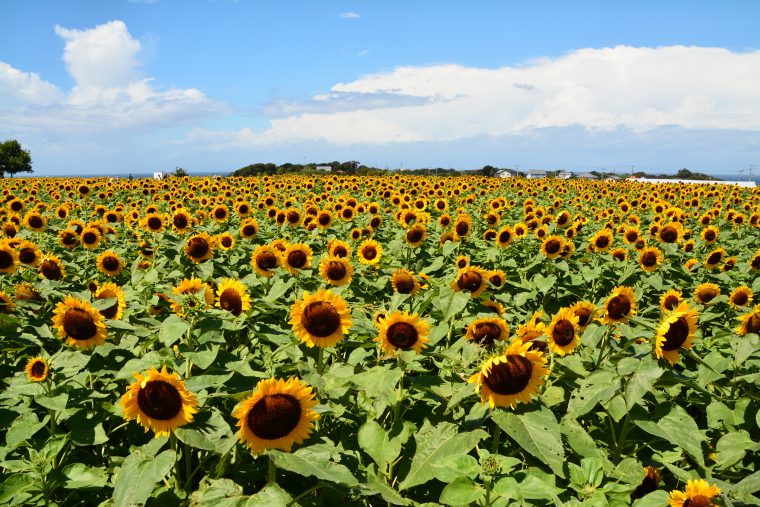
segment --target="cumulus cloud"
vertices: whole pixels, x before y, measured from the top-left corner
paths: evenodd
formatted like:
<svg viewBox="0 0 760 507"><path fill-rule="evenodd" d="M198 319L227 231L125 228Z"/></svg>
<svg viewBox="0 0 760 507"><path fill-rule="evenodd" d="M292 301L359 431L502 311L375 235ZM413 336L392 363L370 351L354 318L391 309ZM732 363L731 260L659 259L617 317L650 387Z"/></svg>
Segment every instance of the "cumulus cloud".
<svg viewBox="0 0 760 507"><path fill-rule="evenodd" d="M348 12L344 12L339 14L339 17L346 19L357 19L361 17L361 15L360 14L355 12L350 11Z"/></svg>
<svg viewBox="0 0 760 507"><path fill-rule="evenodd" d="M271 104L263 110L271 115L269 128L259 132L248 130L227 134L231 142L240 143L242 138L255 145L313 140L321 140L337 145L448 141L479 136L525 135L534 129L577 125L589 130L611 130L622 128L640 131L666 126L676 126L689 129L730 129L755 131L760 129L760 51L736 52L720 48L673 46L655 48L619 46L610 48L576 50L557 58L542 58L521 65L490 69L448 64L425 66L404 66L385 72L363 76L354 81L334 84L328 93L316 96L310 101Z"/></svg>
<svg viewBox="0 0 760 507"><path fill-rule="evenodd" d="M204 117L224 110L223 106L207 98L200 90L193 88L183 89L163 87L142 72L140 57L141 43L131 35L123 22L116 20L84 30L55 26L55 33L64 40L63 60L74 84L70 91L64 91L35 73L16 69L4 62L0 62L0 103L0 123L7 125L13 130L27 134L35 131L50 137L57 136L56 131L64 131L69 135L98 133L127 128L134 129L167 126Z"/></svg>

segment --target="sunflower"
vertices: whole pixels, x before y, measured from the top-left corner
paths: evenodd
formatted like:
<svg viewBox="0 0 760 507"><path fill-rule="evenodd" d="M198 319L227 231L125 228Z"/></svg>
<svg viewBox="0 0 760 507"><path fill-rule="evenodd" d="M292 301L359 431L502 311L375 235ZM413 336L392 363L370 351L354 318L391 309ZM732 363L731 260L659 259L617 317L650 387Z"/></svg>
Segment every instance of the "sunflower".
<svg viewBox="0 0 760 507"><path fill-rule="evenodd" d="M59 337L69 345L75 345L81 348L87 348L105 343L107 332L103 316L86 301L74 298L69 294L64 300L56 305L52 320Z"/></svg>
<svg viewBox="0 0 760 507"><path fill-rule="evenodd" d="M502 304L496 301L492 300L481 301L482 306L485 307L484 312L489 313L494 313L500 316L502 316L505 310Z"/></svg>
<svg viewBox="0 0 760 507"><path fill-rule="evenodd" d="M499 317L478 318L467 326L465 338L482 346L489 346L498 341L502 341L507 340L509 333L509 328L506 322Z"/></svg>
<svg viewBox="0 0 760 507"><path fill-rule="evenodd" d="M39 214L39 212L31 211L25 215L24 220L24 225L29 229L36 232L43 232L47 224L47 219Z"/></svg>
<svg viewBox="0 0 760 507"><path fill-rule="evenodd" d="M639 252L638 263L643 270L647 272L654 272L662 263L663 253L658 247L646 247Z"/></svg>
<svg viewBox="0 0 760 507"><path fill-rule="evenodd" d="M68 249L74 248L79 245L79 236L74 230L68 229L63 229L58 232L57 236L59 240L60 245Z"/></svg>
<svg viewBox="0 0 760 507"><path fill-rule="evenodd" d="M679 349L690 349L698 327L698 323L697 308L689 306L687 302L681 302L675 309L665 315L657 330L655 346L655 350L657 358L666 358L670 364L675 364L680 360Z"/></svg>
<svg viewBox="0 0 760 507"><path fill-rule="evenodd" d="M310 436L314 426L313 422L319 418L319 414L312 410L317 404L312 388L294 376L286 380L273 378L259 381L253 394L239 404L232 414L238 421L237 425L240 429L237 434L240 442L245 444L255 455L267 449L280 449L287 452L291 451L293 444L300 444Z"/></svg>
<svg viewBox="0 0 760 507"><path fill-rule="evenodd" d="M337 257L346 258L350 257L351 252L351 248L349 244L343 241L334 239L329 242L327 246L328 251L330 255Z"/></svg>
<svg viewBox="0 0 760 507"><path fill-rule="evenodd" d="M682 291L678 289L670 289L663 294L660 298L660 306L663 312L673 311L683 300Z"/></svg>
<svg viewBox="0 0 760 507"><path fill-rule="evenodd" d="M700 236L705 243L705 244L710 245L714 244L717 240L719 235L719 229L713 226L709 226L701 231Z"/></svg>
<svg viewBox="0 0 760 507"><path fill-rule="evenodd" d="M684 233L682 224L678 222L669 222L662 225L657 234L657 238L660 242L667 243L680 243Z"/></svg>
<svg viewBox="0 0 760 507"><path fill-rule="evenodd" d="M15 249L10 247L6 242L0 241L0 273L11 274L15 272L19 263L19 258L18 253Z"/></svg>
<svg viewBox="0 0 760 507"><path fill-rule="evenodd" d="M182 234L184 233L192 227L194 221L192 217L187 210L180 208L175 211L172 217L172 229L176 232Z"/></svg>
<svg viewBox="0 0 760 507"><path fill-rule="evenodd" d="M61 280L65 275L65 269L60 259L55 254L46 254L41 260L39 267L40 274L45 278L49 280Z"/></svg>
<svg viewBox="0 0 760 507"><path fill-rule="evenodd" d="M466 238L470 234L472 227L472 220L469 215L465 214L461 214L457 216L455 222L454 220L453 230L457 238Z"/></svg>
<svg viewBox="0 0 760 507"><path fill-rule="evenodd" d="M150 232L157 233L163 232L165 228L165 223L166 217L161 213L151 212L153 213L147 213L145 217L139 222L140 226L145 230Z"/></svg>
<svg viewBox="0 0 760 507"><path fill-rule="evenodd" d="M466 268L470 266L470 262L468 257L464 255L459 255L461 256L458 256L455 262L457 269L461 270Z"/></svg>
<svg viewBox="0 0 760 507"><path fill-rule="evenodd" d="M750 287L746 286L740 286L730 293L729 300L730 304L736 309L749 306L753 300L753 292Z"/></svg>
<svg viewBox="0 0 760 507"><path fill-rule="evenodd" d="M223 250L229 250L233 248L235 243L234 237L228 232L224 232L220 234L215 237L215 243L219 245Z"/></svg>
<svg viewBox="0 0 760 507"><path fill-rule="evenodd" d="M27 282L22 282L14 285L14 293L16 301L29 300L34 300L39 299L40 295L35 289L32 285Z"/></svg>
<svg viewBox="0 0 760 507"><path fill-rule="evenodd" d="M760 334L760 304L758 304L750 312L740 316L741 324L736 330L736 333L743 336L750 333Z"/></svg>
<svg viewBox="0 0 760 507"><path fill-rule="evenodd" d="M345 300L340 296L328 290L321 290L313 294L305 291L300 299L295 302L291 309L291 318L290 322L296 335L311 348L315 346L324 347L335 346L351 328L352 323L349 309Z"/></svg>
<svg viewBox="0 0 760 507"><path fill-rule="evenodd" d="M292 274L297 274L302 270L311 268L313 254L311 249L308 245L301 243L293 243L288 246L282 255L282 262L285 269Z"/></svg>
<svg viewBox="0 0 760 507"><path fill-rule="evenodd" d="M371 239L367 239L360 244L357 255L361 263L367 265L377 265L381 258L383 250L382 246L377 242Z"/></svg>
<svg viewBox="0 0 760 507"><path fill-rule="evenodd" d="M421 224L415 224L406 231L405 238L406 242L413 248L419 247L423 243L427 236L427 231L425 226Z"/></svg>
<svg viewBox="0 0 760 507"><path fill-rule="evenodd" d="M161 370L154 368L144 374L134 373L136 381L131 384L121 400L124 419L128 421L134 419L148 431L152 430L157 438L163 435L168 436L177 429L193 421L195 415L198 411L198 404L196 395L186 389L184 383L176 373L170 373L164 365Z"/></svg>
<svg viewBox="0 0 760 507"><path fill-rule="evenodd" d="M333 221L333 217L332 213L328 210L323 210L318 212L316 219L317 226L322 229L326 229L329 228Z"/></svg>
<svg viewBox="0 0 760 507"><path fill-rule="evenodd" d="M124 264L119 255L111 250L106 250L97 257L97 270L110 277L116 276L122 272L124 268Z"/></svg>
<svg viewBox="0 0 760 507"><path fill-rule="evenodd" d="M695 301L701 304L707 304L715 298L721 294L721 289L716 285L712 283L703 283L696 288L694 292L694 297Z"/></svg>
<svg viewBox="0 0 760 507"><path fill-rule="evenodd" d="M555 353L563 356L572 352L580 344L579 322L579 318L571 308L563 308L554 316L546 331L548 347Z"/></svg>
<svg viewBox="0 0 760 507"><path fill-rule="evenodd" d="M429 324L417 315L405 312L396 311L387 316L378 323L379 334L373 341L378 342L381 349L386 353L390 354L397 350L413 350L418 353L427 346L429 330Z"/></svg>
<svg viewBox="0 0 760 507"><path fill-rule="evenodd" d="M515 234L510 225L504 225L497 233L496 240L498 247L505 248L511 244L514 240Z"/></svg>
<svg viewBox="0 0 760 507"><path fill-rule="evenodd" d="M329 255L321 260L319 267L320 274L326 283L335 286L341 286L350 283L354 273L354 268L348 259Z"/></svg>
<svg viewBox="0 0 760 507"><path fill-rule="evenodd" d="M727 254L726 250L722 248L717 248L708 254L704 261L704 265L709 269L717 269Z"/></svg>
<svg viewBox="0 0 760 507"><path fill-rule="evenodd" d="M18 246L18 257L20 263L28 266L37 267L41 261L42 253L37 245L31 241L22 240Z"/></svg>
<svg viewBox="0 0 760 507"><path fill-rule="evenodd" d="M100 230L94 227L89 226L84 228L80 234L80 241L83 247L87 249L93 249L97 247L100 243L102 236Z"/></svg>
<svg viewBox="0 0 760 507"><path fill-rule="evenodd" d="M520 341L514 341L503 353L488 358L479 371L469 378L468 382L476 384L476 392L480 391L482 404L488 402L491 408L500 407L514 407L517 402L529 403L543 381L542 377L548 375L549 371L545 366L547 359L541 351L531 350L531 344Z"/></svg>
<svg viewBox="0 0 760 507"><path fill-rule="evenodd" d="M28 379L33 382L41 382L46 379L49 371L48 363L41 357L36 357L29 360L26 365L25 369Z"/></svg>
<svg viewBox="0 0 760 507"><path fill-rule="evenodd" d="M639 239L641 235L641 231L638 227L632 226L626 228L623 235L624 242L630 245L635 244Z"/></svg>
<svg viewBox="0 0 760 507"><path fill-rule="evenodd" d="M419 291L420 287L419 281L411 271L404 269L397 269L392 276L392 284L394 291L403 294L415 294Z"/></svg>
<svg viewBox="0 0 760 507"><path fill-rule="evenodd" d="M686 271L691 273L696 271L700 262L696 259L692 258L693 259L689 259L685 264L684 262L684 268Z"/></svg>
<svg viewBox="0 0 760 507"><path fill-rule="evenodd" d="M650 466L644 468L645 472L645 476L642 481L631 494L631 500L635 500L644 496L656 490L662 478L661 474L657 468Z"/></svg>
<svg viewBox="0 0 760 507"><path fill-rule="evenodd" d="M715 505L711 500L722 492L716 485L710 486L708 482L702 479L690 480L686 483L685 491L674 490L670 492L669 507L710 507Z"/></svg>
<svg viewBox="0 0 760 507"><path fill-rule="evenodd" d="M635 315L637 305L635 296L631 287L619 286L614 289L612 293L605 302L603 319L604 323L609 325L622 322Z"/></svg>
<svg viewBox="0 0 760 507"><path fill-rule="evenodd" d="M231 313L236 316L240 315L243 312L250 310L251 306L251 301L250 297L247 293L245 286L239 281L231 278L225 278L220 283L217 290L217 299L216 306Z"/></svg>
<svg viewBox="0 0 760 507"><path fill-rule="evenodd" d="M596 308L595 304L587 301L579 301L569 308L578 318L579 333L583 332L591 321L597 309Z"/></svg>
<svg viewBox="0 0 760 507"><path fill-rule="evenodd" d="M242 238L250 239L254 237L259 231L259 226L256 220L252 218L247 218L241 222L239 232Z"/></svg>
<svg viewBox="0 0 760 507"><path fill-rule="evenodd" d="M550 259L554 259L560 255L562 251L565 241L562 237L556 235L546 236L543 241L541 247L541 251L544 255Z"/></svg>
<svg viewBox="0 0 760 507"><path fill-rule="evenodd" d="M589 241L591 246L594 251L599 252L603 252L608 250L611 246L613 242L613 233L608 229L602 229L593 236Z"/></svg>
<svg viewBox="0 0 760 507"><path fill-rule="evenodd" d="M457 291L466 291L471 293L473 297L477 297L485 290L488 272L477 266L471 266L459 271L455 279L451 286Z"/></svg>
<svg viewBox="0 0 760 507"><path fill-rule="evenodd" d="M97 299L102 300L115 298L117 300L109 307L100 311L100 314L107 319L118 320L122 318L124 310L126 307L124 292L115 284L110 282L104 284L96 289L94 296Z"/></svg>
<svg viewBox="0 0 760 507"><path fill-rule="evenodd" d="M253 252L251 260L251 265L258 274L267 278L274 275L274 269L281 265L281 258L279 250L269 245L259 245Z"/></svg>
<svg viewBox="0 0 760 507"><path fill-rule="evenodd" d="M501 288L504 284L506 280L506 273L502 270L492 270L487 273L487 278L489 283L496 288Z"/></svg>
<svg viewBox="0 0 760 507"><path fill-rule="evenodd" d="M15 304L12 297L4 291L0 291L0 314L8 314L13 313L15 308Z"/></svg>
<svg viewBox="0 0 760 507"><path fill-rule="evenodd" d="M203 291L203 296L206 308L210 308L214 302L214 296L213 291L210 285L202 282L199 278L193 277L189 279L186 278L181 281L180 284L172 289L172 293L176 296L180 296L181 299L173 301L172 306L173 311L181 317L183 314L182 308L184 303L191 307L196 306L198 301L193 296Z"/></svg>
<svg viewBox="0 0 760 507"><path fill-rule="evenodd" d="M625 248L620 247L614 249L610 251L610 255L615 259L618 261L623 262L627 260L628 252Z"/></svg>
<svg viewBox="0 0 760 507"><path fill-rule="evenodd" d="M185 251L188 256L195 264L210 259L213 255L213 249L215 245L214 239L205 232L201 232L190 237L185 246Z"/></svg>

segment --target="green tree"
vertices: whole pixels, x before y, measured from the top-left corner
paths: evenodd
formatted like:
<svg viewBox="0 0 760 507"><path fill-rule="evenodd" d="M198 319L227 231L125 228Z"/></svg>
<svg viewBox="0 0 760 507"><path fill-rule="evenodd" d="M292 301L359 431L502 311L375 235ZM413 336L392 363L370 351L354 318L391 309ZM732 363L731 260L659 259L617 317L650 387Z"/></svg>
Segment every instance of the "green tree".
<svg viewBox="0 0 760 507"><path fill-rule="evenodd" d="M22 172L33 172L31 156L28 150L23 150L21 146L17 140L7 140L0 145L0 178L4 177L5 173L12 175Z"/></svg>
<svg viewBox="0 0 760 507"><path fill-rule="evenodd" d="M189 174L184 168L180 167L176 167L175 170L172 175L175 177L184 177L189 176Z"/></svg>
<svg viewBox="0 0 760 507"><path fill-rule="evenodd" d="M484 176L492 177L496 175L497 171L496 167L489 165L487 165L483 167L481 171Z"/></svg>

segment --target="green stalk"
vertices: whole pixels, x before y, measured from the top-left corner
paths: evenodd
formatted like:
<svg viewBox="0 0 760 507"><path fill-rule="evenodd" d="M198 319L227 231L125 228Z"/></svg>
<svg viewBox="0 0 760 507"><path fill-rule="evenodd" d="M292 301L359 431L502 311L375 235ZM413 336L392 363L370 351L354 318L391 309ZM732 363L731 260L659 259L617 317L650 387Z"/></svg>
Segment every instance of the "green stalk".
<svg viewBox="0 0 760 507"><path fill-rule="evenodd" d="M276 466L271 456L268 456L268 462L267 483L269 484L273 484L275 483L276 475Z"/></svg>

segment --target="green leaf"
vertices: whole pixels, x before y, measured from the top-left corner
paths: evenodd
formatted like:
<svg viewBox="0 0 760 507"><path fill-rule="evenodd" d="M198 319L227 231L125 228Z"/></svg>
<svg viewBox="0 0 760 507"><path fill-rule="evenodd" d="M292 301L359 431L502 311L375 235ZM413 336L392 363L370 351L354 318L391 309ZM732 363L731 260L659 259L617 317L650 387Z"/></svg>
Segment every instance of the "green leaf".
<svg viewBox="0 0 760 507"><path fill-rule="evenodd" d="M625 360L626 361L634 361L637 363L633 369L631 376L625 387L625 398L626 406L629 410L641 400L647 393L651 392L655 381L665 372L651 356L646 356L639 360L632 358L627 358L621 361L619 367L619 372Z"/></svg>
<svg viewBox="0 0 760 507"><path fill-rule="evenodd" d="M475 484L468 478L460 477L445 487L440 496L439 502L448 505L468 505L477 502L485 493L484 489L480 486Z"/></svg>
<svg viewBox="0 0 760 507"><path fill-rule="evenodd" d="M748 432L743 430L740 430L723 435L718 441L716 447L717 452L716 457L717 467L722 468L727 468L742 460L748 451L752 452L760 448L760 446L751 439Z"/></svg>
<svg viewBox="0 0 760 507"><path fill-rule="evenodd" d="M534 284L539 290L542 294L545 294L554 287L557 281L557 277L553 275L546 277L538 274L533 276L532 280Z"/></svg>
<svg viewBox="0 0 760 507"><path fill-rule="evenodd" d="M695 459L700 465L704 466L704 458L702 452L701 444L704 440L704 437L693 418L679 405L674 405L670 412L656 423L652 421L635 421L635 424L648 433L656 437L664 439L678 446Z"/></svg>
<svg viewBox="0 0 760 507"><path fill-rule="evenodd" d="M214 408L209 411L204 411L196 415L195 420L190 424L177 429L175 433L179 440L195 448L211 451L217 454L224 454L234 446L236 441L228 423L224 419L217 409Z"/></svg>
<svg viewBox="0 0 760 507"><path fill-rule="evenodd" d="M434 303L436 307L443 315L443 321L449 321L458 315L466 306L470 298L468 294L464 292L458 292L448 287L443 287L440 292L439 297Z"/></svg>
<svg viewBox="0 0 760 507"><path fill-rule="evenodd" d="M620 379L614 376L612 372L606 371L597 371L585 378L581 383L580 387L574 391L568 405L567 414L574 418L581 416L589 412L599 403L609 401L615 395L619 388Z"/></svg>
<svg viewBox="0 0 760 507"><path fill-rule="evenodd" d="M402 442L398 439L391 439L388 434L379 424L374 421L368 421L358 430L358 442L361 447L377 464L381 469L396 458L401 451Z"/></svg>
<svg viewBox="0 0 760 507"><path fill-rule="evenodd" d="M467 454L462 455L452 455L432 465L435 473L435 477L442 482L449 483L459 478L465 477L473 479L480 473L481 467L476 458Z"/></svg>
<svg viewBox="0 0 760 507"><path fill-rule="evenodd" d="M560 421L560 427L562 434L566 436L567 442L572 449L582 457L603 458L605 457L604 453L598 448L595 441L577 421L566 416Z"/></svg>
<svg viewBox="0 0 760 507"><path fill-rule="evenodd" d="M367 482L361 486L362 488L367 494L372 495L378 494L387 502L396 505L409 505L411 502L403 497L394 489L389 486L370 471L367 471Z"/></svg>
<svg viewBox="0 0 760 507"><path fill-rule="evenodd" d="M35 401L40 405L56 412L60 412L65 411L68 400L68 395L64 393L54 397L36 397Z"/></svg>
<svg viewBox="0 0 760 507"><path fill-rule="evenodd" d="M467 454L478 442L489 435L483 430L479 429L471 432L459 433L457 425L445 421L435 426L431 425L427 419L422 427L414 437L416 444L416 452L412 460L409 472L399 486L401 491L426 482L436 477L432 465L449 456Z"/></svg>
<svg viewBox="0 0 760 507"><path fill-rule="evenodd" d="M285 507L291 504L293 499L287 492L275 483L266 485L254 495L245 499L245 502L238 502L233 505L236 507L251 507L260 506Z"/></svg>
<svg viewBox="0 0 760 507"><path fill-rule="evenodd" d="M70 436L73 442L80 445L99 445L108 441L108 437L105 432L102 425L102 419L99 417L84 411L79 411L69 418L67 425L70 429Z"/></svg>
<svg viewBox="0 0 760 507"><path fill-rule="evenodd" d="M273 304L279 301L282 297L290 288L295 282L292 277L288 277L287 281L285 281L281 278L277 278L271 288L269 292L262 300L270 304Z"/></svg>
<svg viewBox="0 0 760 507"><path fill-rule="evenodd" d="M564 450L560 434L561 430L560 426L551 410L542 406L542 409L518 415L512 412L498 411L493 413L493 420L530 455L535 457L550 467L557 476L564 478L563 466L565 459Z"/></svg>
<svg viewBox="0 0 760 507"><path fill-rule="evenodd" d="M177 316L172 314L162 322L159 332L159 340L166 346L171 346L181 338L186 333L189 328L189 324L184 320Z"/></svg>
<svg viewBox="0 0 760 507"><path fill-rule="evenodd" d="M666 491L660 490L656 490L635 501L632 507L661 507L667 505L669 500L669 495Z"/></svg>
<svg viewBox="0 0 760 507"><path fill-rule="evenodd" d="M99 467L90 467L81 463L74 463L64 468L63 473L67 479L63 486L68 489L92 489L104 487L108 482L109 476L105 468Z"/></svg>
<svg viewBox="0 0 760 507"><path fill-rule="evenodd" d="M354 486L358 484L357 480L345 466L326 459L324 454L319 454L312 451L307 448L303 448L293 453L285 453L277 451L270 451L270 454L273 458L277 467L290 471L303 476L313 476L319 479L349 486Z"/></svg>
<svg viewBox="0 0 760 507"><path fill-rule="evenodd" d="M33 436L48 423L49 416L45 416L41 422L34 413L28 413L22 415L16 419L6 433L6 443L10 446L15 446L27 440Z"/></svg>
<svg viewBox="0 0 760 507"><path fill-rule="evenodd" d="M138 448L124 460L114 483L113 500L116 507L126 507L136 504L144 504L150 496L156 483L160 481L171 469L178 457L173 450L167 450L154 457L145 456Z"/></svg>

